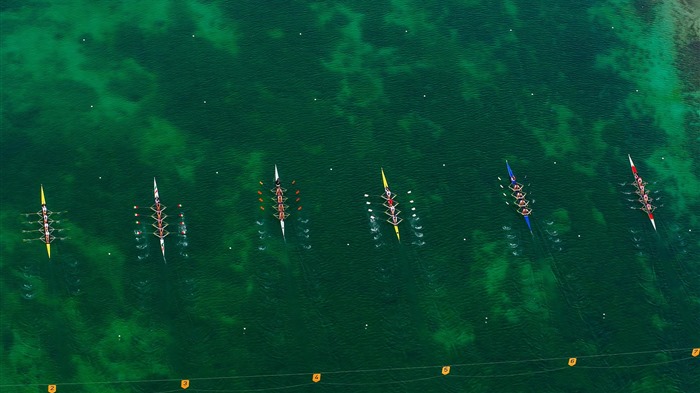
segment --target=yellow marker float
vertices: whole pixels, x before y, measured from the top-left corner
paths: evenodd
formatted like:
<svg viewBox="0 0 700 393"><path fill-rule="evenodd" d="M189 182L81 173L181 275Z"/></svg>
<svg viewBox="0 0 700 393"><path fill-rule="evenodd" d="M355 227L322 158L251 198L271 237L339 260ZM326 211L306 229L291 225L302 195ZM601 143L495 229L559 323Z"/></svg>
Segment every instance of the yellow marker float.
<svg viewBox="0 0 700 393"><path fill-rule="evenodd" d="M698 357L699 354L700 356L700 348L693 348L692 352L691 353L692 356L694 357Z"/></svg>
<svg viewBox="0 0 700 393"><path fill-rule="evenodd" d="M189 387L190 383L190 381L185 379L183 380L181 380L181 388L183 389L187 389Z"/></svg>
<svg viewBox="0 0 700 393"><path fill-rule="evenodd" d="M442 373L442 375L448 375L450 372L451 367L449 366L444 366L441 371Z"/></svg>
<svg viewBox="0 0 700 393"><path fill-rule="evenodd" d="M321 378L321 374L320 373L316 373L312 375L312 380L315 384L316 383L320 382Z"/></svg>
<svg viewBox="0 0 700 393"><path fill-rule="evenodd" d="M56 385L52 384L50 385L48 385L48 387L47 391L50 393L55 393L57 390Z"/></svg>
<svg viewBox="0 0 700 393"><path fill-rule="evenodd" d="M571 358L569 358L568 363L569 366L571 367L575 366L577 362L577 358L573 357Z"/></svg>

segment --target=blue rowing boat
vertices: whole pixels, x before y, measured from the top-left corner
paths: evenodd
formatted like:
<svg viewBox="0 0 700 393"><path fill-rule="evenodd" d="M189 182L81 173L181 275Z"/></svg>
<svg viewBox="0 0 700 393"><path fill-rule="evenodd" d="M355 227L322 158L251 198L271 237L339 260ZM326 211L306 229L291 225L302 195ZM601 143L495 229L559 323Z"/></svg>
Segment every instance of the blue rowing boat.
<svg viewBox="0 0 700 393"><path fill-rule="evenodd" d="M521 198L516 197L516 194L512 194L515 199L515 203L517 210L524 218L531 233L532 233L532 229L529 217L533 209L529 208L529 202L524 199L523 184L517 183L516 178L507 160L506 159L506 164L510 179L511 183L509 187L515 193L523 193Z"/></svg>

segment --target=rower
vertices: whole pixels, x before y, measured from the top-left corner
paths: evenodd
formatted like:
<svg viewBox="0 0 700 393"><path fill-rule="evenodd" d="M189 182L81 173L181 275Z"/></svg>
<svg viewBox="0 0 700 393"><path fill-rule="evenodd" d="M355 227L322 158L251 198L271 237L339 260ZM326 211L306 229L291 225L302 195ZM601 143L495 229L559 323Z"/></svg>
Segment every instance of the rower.
<svg viewBox="0 0 700 393"><path fill-rule="evenodd" d="M530 210L528 209L524 208L519 212L524 216L528 216L530 214Z"/></svg>
<svg viewBox="0 0 700 393"><path fill-rule="evenodd" d="M645 206L646 209L642 209L645 210L649 213L650 213L656 208L654 207L648 203Z"/></svg>
<svg viewBox="0 0 700 393"><path fill-rule="evenodd" d="M529 203L530 202L523 199L521 199L518 201L518 205L521 207L524 207L528 205Z"/></svg>
<svg viewBox="0 0 700 393"><path fill-rule="evenodd" d="M645 204L647 204L651 201L650 200L648 196L648 194L643 194L643 195L642 199Z"/></svg>
<svg viewBox="0 0 700 393"><path fill-rule="evenodd" d="M524 197L526 194L521 192L517 192L514 196L516 199L517 200L524 199Z"/></svg>
<svg viewBox="0 0 700 393"><path fill-rule="evenodd" d="M510 179L512 183L516 183L516 178L513 174L512 176L511 174Z"/></svg>
<svg viewBox="0 0 700 393"><path fill-rule="evenodd" d="M511 189L514 191L518 191L522 190L522 186L520 184L516 183L511 186Z"/></svg>
<svg viewBox="0 0 700 393"><path fill-rule="evenodd" d="M637 177L636 181L638 186L641 187L643 187L645 183L643 181L641 177Z"/></svg>
<svg viewBox="0 0 700 393"><path fill-rule="evenodd" d="M391 192L387 186L385 189L385 192L386 198L390 200L392 195Z"/></svg>

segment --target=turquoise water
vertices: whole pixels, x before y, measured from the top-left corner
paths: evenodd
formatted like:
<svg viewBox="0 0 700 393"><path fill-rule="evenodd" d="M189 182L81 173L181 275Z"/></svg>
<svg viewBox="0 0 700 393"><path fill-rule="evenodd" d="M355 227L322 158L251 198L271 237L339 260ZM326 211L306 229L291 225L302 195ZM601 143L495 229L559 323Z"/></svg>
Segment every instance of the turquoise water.
<svg viewBox="0 0 700 393"><path fill-rule="evenodd" d="M691 348L700 347L699 239L698 131L687 93L694 88L662 48L672 40L666 8L638 2L628 7L609 1L590 4L548 2L535 4L462 2L298 2L269 4L229 2L129 2L88 5L76 1L45 4L2 3L2 74L1 309L2 348L0 386L9 391L45 391L47 384L58 383L58 391L159 392L179 390L180 379L191 379L190 391L444 391L448 392L687 391L700 382ZM39 184L43 184L49 209L60 213L63 240L53 242L50 262L40 242L21 242L30 228L21 213L39 210ZM133 205L150 206L155 175L170 224L164 264L155 236L135 234L146 227L135 224ZM507 159L528 192L533 206L533 235L503 195ZM659 203L656 233L634 200L627 154L631 154ZM371 221L368 208L380 211L382 166L404 216L399 244L389 223ZM275 163L289 194L291 213L284 241L269 202ZM188 238L177 236L179 212L183 212ZM322 373L320 383L311 382L312 373Z"/></svg>

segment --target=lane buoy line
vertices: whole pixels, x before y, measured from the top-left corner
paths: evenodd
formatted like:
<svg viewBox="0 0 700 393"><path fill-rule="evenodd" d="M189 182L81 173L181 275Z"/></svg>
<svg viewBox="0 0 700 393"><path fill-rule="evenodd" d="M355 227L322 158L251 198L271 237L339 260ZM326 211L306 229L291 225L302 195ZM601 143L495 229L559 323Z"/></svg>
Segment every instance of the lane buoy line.
<svg viewBox="0 0 700 393"><path fill-rule="evenodd" d="M425 370L430 369L441 370L441 375L401 380L347 383L342 382L324 381L323 385L351 386L403 384L441 378L448 376L454 378L472 378L476 379L499 378L549 373L572 368L587 369L617 369L646 367L679 362L697 359L700 354L700 347L694 348L682 348L601 354L566 357L537 358L486 362L464 363L445 365L416 366L366 369L342 370L313 373L308 372L209 377L198 377L186 379L155 379L52 383L0 384L0 389L9 388L41 386L47 386L49 393L58 392L58 386L84 386L91 385L155 383L180 383L179 389L156 392L161 393L175 392L190 388L190 383L198 381L216 381L307 376L311 376L311 383L306 383L267 388L224 390L217 390L217 392L240 392L271 391L311 385L321 382L322 375L361 374ZM551 362L554 361L566 361L568 365L549 369L505 374L473 375L462 375L453 373L453 369L477 366L524 364L538 362ZM680 358L639 364L608 365L602 366L579 364L579 360L655 354L687 352L691 355ZM198 391L194 387L192 391Z"/></svg>

